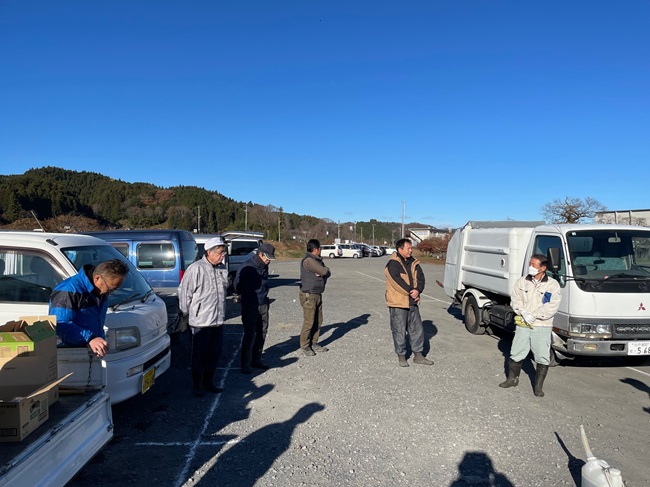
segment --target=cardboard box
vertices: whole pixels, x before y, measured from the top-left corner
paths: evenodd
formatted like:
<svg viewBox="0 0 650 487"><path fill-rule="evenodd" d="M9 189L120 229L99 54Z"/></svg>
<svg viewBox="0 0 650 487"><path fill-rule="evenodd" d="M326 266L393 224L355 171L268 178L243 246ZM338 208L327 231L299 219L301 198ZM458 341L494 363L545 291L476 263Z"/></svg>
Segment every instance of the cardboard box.
<svg viewBox="0 0 650 487"><path fill-rule="evenodd" d="M59 384L65 377L37 387L27 385L19 386L0 386L0 442L21 441L45 422L49 418L50 396L52 391L58 389Z"/></svg>
<svg viewBox="0 0 650 487"><path fill-rule="evenodd" d="M56 318L52 316L44 316L42 317L23 317L0 326L0 387L17 386L35 386L39 387L57 379L58 375L57 366L57 359Z"/></svg>

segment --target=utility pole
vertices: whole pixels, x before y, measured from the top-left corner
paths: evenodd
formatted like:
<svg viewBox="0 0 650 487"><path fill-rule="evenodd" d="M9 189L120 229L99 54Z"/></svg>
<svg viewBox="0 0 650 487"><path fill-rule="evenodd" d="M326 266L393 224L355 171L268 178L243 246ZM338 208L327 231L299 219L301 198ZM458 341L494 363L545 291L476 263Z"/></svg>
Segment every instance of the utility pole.
<svg viewBox="0 0 650 487"><path fill-rule="evenodd" d="M337 224L337 238L340 243L340 219Z"/></svg>
<svg viewBox="0 0 650 487"><path fill-rule="evenodd" d="M281 219L282 218L278 217L278 242L282 241L281 240L281 233L280 235L281 229Z"/></svg>
<svg viewBox="0 0 650 487"><path fill-rule="evenodd" d="M375 224L372 224L372 237L373 247L375 244Z"/></svg>
<svg viewBox="0 0 650 487"><path fill-rule="evenodd" d="M201 221L200 210L200 206L201 205L197 206L197 214L198 212L197 221L197 230L200 235L201 231Z"/></svg>
<svg viewBox="0 0 650 487"><path fill-rule="evenodd" d="M402 223L401 234L401 238L405 238L405 202L403 199L402 204Z"/></svg>
<svg viewBox="0 0 650 487"><path fill-rule="evenodd" d="M360 239L363 244L364 239L363 238L363 228L364 227L360 226Z"/></svg>

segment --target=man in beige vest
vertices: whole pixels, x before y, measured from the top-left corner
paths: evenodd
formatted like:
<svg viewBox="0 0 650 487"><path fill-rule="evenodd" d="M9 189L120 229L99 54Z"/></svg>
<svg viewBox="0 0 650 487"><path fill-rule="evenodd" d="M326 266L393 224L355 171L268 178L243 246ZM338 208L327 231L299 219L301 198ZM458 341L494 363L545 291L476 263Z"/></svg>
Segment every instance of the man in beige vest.
<svg viewBox="0 0 650 487"><path fill-rule="evenodd" d="M407 334L410 341L411 350L414 355L413 363L432 366L434 362L423 356L424 338L424 332L419 310L420 295L424 289L425 279L418 260L412 257L412 245L410 239L400 239L396 244L396 251L388 261L384 271L386 278L386 301L389 308L390 322L395 351L398 356L398 364L403 367L409 367L406 357L407 347Z"/></svg>

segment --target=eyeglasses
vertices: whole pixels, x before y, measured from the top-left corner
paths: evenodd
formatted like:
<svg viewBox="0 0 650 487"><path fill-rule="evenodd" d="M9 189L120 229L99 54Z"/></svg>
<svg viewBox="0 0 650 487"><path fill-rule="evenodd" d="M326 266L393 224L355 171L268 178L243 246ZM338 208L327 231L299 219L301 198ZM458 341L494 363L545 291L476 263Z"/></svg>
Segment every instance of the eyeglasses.
<svg viewBox="0 0 650 487"><path fill-rule="evenodd" d="M116 291L119 287L120 286L112 288L108 285L108 284L104 276L100 275L99 276L103 281L107 288L107 293L105 294L111 294Z"/></svg>

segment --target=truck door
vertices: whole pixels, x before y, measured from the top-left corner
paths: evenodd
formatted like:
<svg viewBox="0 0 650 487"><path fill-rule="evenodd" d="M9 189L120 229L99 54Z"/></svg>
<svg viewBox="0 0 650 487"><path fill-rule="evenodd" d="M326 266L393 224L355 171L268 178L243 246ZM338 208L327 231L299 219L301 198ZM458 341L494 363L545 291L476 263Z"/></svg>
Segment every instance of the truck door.
<svg viewBox="0 0 650 487"><path fill-rule="evenodd" d="M554 326L564 329L568 329L568 322L569 310L568 308L570 287L565 284L567 284L566 273L566 261L564 248L562 240L559 235L536 235L534 240L532 249L528 255L525 265L527 269L529 260L532 254L540 254L547 255L549 248L560 248L560 266L558 270L554 272L550 269L547 270L547 275L552 278L558 281L562 290L562 298L559 309L554 318Z"/></svg>

